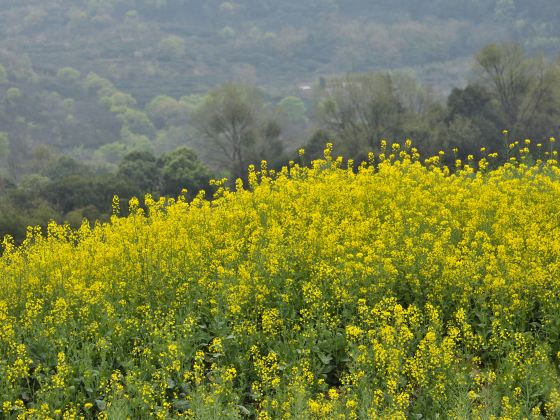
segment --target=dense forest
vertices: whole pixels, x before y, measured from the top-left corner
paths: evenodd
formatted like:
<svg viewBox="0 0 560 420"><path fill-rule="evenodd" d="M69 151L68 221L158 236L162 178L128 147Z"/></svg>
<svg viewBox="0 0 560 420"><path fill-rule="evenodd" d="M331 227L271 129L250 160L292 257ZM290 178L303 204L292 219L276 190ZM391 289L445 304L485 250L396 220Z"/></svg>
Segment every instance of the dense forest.
<svg viewBox="0 0 560 420"><path fill-rule="evenodd" d="M517 41L530 50L541 49L554 54L560 33L556 23L560 15L555 0L475 0L467 2L456 0L421 1L415 0L323 0L299 1L240 0L235 2L180 0L24 0L3 2L0 18L3 49L28 55L38 72L54 75L62 66L73 67L83 73L94 72L113 81L118 88L130 93L143 103L160 94L176 96L205 92L216 85L234 79L280 89L334 74L409 67L416 68L423 78L444 87L462 80L469 57L489 42Z"/></svg>
<svg viewBox="0 0 560 420"><path fill-rule="evenodd" d="M24 0L3 2L0 12L0 163L0 236L9 233L21 241L28 225L44 225L51 219L79 226L83 218L102 221L110 215L112 198L116 193L124 200L147 193L176 196L185 188L190 196L207 187L210 179L244 177L247 166L265 159L276 168L297 157L297 149L305 147L307 160L319 156L327 140L335 143L335 151L360 161L384 139L403 141L409 137L425 155L459 148L458 156L444 155L448 162L480 153L482 147L508 155L510 144L531 137L535 156L554 153L552 139L560 127L560 68L557 60L560 8L553 0L412 1L360 0L267 1L245 0L234 2L176 0Z"/></svg>

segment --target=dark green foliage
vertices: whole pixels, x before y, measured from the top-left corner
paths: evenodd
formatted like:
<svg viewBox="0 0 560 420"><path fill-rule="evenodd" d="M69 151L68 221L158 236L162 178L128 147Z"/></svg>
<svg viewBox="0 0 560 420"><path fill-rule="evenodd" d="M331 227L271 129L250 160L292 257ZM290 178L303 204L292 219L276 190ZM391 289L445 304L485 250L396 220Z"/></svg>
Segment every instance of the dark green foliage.
<svg viewBox="0 0 560 420"><path fill-rule="evenodd" d="M134 195L141 195L145 193L154 193L160 189L161 175L161 170L156 158L152 153L139 151L130 153L120 162L116 176L134 186L135 190Z"/></svg>
<svg viewBox="0 0 560 420"><path fill-rule="evenodd" d="M330 133L323 129L317 129L313 134L304 148L306 158L314 160L314 159L318 159L323 157L323 153L325 146L328 142L332 142L333 137Z"/></svg>
<svg viewBox="0 0 560 420"><path fill-rule="evenodd" d="M101 202L101 197L95 181L91 178L78 175L72 175L54 182L47 187L43 194L48 201L54 204L56 208L64 214L74 209Z"/></svg>
<svg viewBox="0 0 560 420"><path fill-rule="evenodd" d="M58 181L73 176L87 176L92 174L92 169L86 165L74 159L67 156L62 156L50 163L44 172L44 175L54 181Z"/></svg>
<svg viewBox="0 0 560 420"><path fill-rule="evenodd" d="M448 137L446 145L449 149L456 147L460 149L462 157L474 153L478 153L481 147L487 147L495 151L504 151L504 145L501 133L506 125L500 112L499 105L490 92L485 88L479 85L468 85L465 89L454 88L447 100L448 114L446 121L452 132Z"/></svg>
<svg viewBox="0 0 560 420"><path fill-rule="evenodd" d="M176 196L180 194L182 189L187 189L191 196L198 191L207 187L210 179L210 173L207 167L204 166L194 151L188 148L184 147L164 154L158 159L158 165L161 169L162 188L161 189L162 194L170 196Z"/></svg>
<svg viewBox="0 0 560 420"><path fill-rule="evenodd" d="M5 178L0 178L0 237L9 234L15 237L18 243L23 239L28 225L46 227L49 221L67 222L74 227L79 227L84 218L93 223L98 220L105 221L109 218L113 196L118 195L124 204L132 197L142 197L147 193L152 193L157 197L163 195L176 196L180 194L182 188L187 188L190 196L194 196L198 191L207 187L211 176L209 169L202 163L191 149L181 147L175 151L166 153L157 158L149 152L131 152L121 161L115 173L97 173L90 167L64 155L52 161L43 172L47 176L35 175L26 176L18 185ZM125 206L122 210L126 213Z"/></svg>
<svg viewBox="0 0 560 420"><path fill-rule="evenodd" d="M13 185L6 186L4 183L5 188L0 187L0 237L4 237L4 235L12 235L19 242L25 237L27 226L31 226L40 225L45 227L50 220L56 219L59 213L53 207L50 203L43 198L21 188L17 188Z"/></svg>

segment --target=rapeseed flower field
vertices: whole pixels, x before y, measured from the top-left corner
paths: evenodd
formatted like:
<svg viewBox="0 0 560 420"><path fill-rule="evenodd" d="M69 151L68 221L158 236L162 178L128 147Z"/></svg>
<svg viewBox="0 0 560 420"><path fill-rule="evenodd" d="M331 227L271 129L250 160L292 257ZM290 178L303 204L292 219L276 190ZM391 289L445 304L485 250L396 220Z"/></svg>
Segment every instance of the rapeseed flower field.
<svg viewBox="0 0 560 420"><path fill-rule="evenodd" d="M24 245L16 246L6 237L0 265L0 418L259 418L307 418L471 418L475 419L560 418L560 171L555 151L529 154L529 144L512 145L510 160L498 165L496 154L484 152L479 162L472 157L447 169L441 155L423 160L407 140L405 145L381 143L381 152L359 166L335 157L328 145L323 159L307 164L292 162L279 172L251 167L246 185L241 180L230 190L223 180L214 182L217 191L212 199L194 198L130 200L130 216L118 217L118 199L111 223L91 227L86 221L78 231L52 223L46 233L31 227Z"/></svg>

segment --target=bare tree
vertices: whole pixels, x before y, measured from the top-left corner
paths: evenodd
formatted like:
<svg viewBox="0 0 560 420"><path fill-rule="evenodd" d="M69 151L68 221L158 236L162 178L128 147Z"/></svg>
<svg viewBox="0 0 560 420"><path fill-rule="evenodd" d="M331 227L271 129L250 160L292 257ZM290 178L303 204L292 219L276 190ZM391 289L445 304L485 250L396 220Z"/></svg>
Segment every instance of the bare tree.
<svg viewBox="0 0 560 420"><path fill-rule="evenodd" d="M193 123L204 139L204 145L209 158L229 170L233 178L242 177L251 161L270 158L281 152L280 133L278 126L267 116L265 106L258 91L253 87L229 83L212 90L193 114Z"/></svg>
<svg viewBox="0 0 560 420"><path fill-rule="evenodd" d="M478 76L478 81L492 92L499 104L504 118L505 127L516 134L529 135L534 127L533 121L542 114L547 115L557 106L558 96L555 91L559 77L558 67L546 61L543 56L531 57L526 57L521 46L514 44L491 44L480 51L476 56L475 72ZM549 111L544 112L545 106Z"/></svg>
<svg viewBox="0 0 560 420"><path fill-rule="evenodd" d="M337 141L344 145L345 150L351 157L356 157L365 150L370 150L376 147L382 138L395 136L399 128L401 119L404 109L400 102L390 74L374 73L373 74L351 75L328 82L324 90L324 96L320 101L318 107L318 114L323 127L333 132Z"/></svg>

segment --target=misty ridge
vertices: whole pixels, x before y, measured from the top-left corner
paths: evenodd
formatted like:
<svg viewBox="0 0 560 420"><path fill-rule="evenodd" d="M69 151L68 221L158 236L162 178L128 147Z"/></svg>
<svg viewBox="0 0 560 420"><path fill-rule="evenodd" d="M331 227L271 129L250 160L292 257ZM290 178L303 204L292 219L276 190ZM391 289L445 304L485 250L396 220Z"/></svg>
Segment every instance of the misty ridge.
<svg viewBox="0 0 560 420"><path fill-rule="evenodd" d="M297 149L305 148L307 160L320 157L326 141L334 143L335 152L359 161L367 159L367 152L378 149L381 138L403 142L409 137L425 156L458 148L458 159L478 154L483 146L501 152L512 142L530 137L535 145L557 135L560 124L560 85L558 59L560 5L555 0L395 1L378 0L240 1L235 2L180 0L0 1L0 236L11 234L21 241L28 225L46 225L50 219L79 226L83 220L108 220L114 194L126 201L135 195L177 196L185 187L190 198L203 189L211 195L211 178L245 178L248 165L267 160L271 168L279 168L298 156Z"/></svg>

